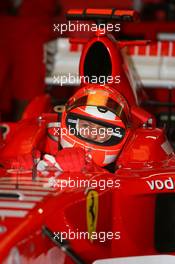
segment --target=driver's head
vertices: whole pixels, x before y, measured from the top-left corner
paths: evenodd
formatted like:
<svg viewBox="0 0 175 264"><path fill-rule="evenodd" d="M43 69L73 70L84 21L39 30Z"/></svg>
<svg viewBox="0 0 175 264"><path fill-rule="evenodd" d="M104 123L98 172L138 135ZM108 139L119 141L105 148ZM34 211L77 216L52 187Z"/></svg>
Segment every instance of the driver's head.
<svg viewBox="0 0 175 264"><path fill-rule="evenodd" d="M68 101L62 116L61 127L61 144L63 148L68 147L80 147L90 151L93 161L100 166L105 166L115 161L119 153L125 142L129 132L128 125L129 110L127 102L122 95L113 88L106 86L101 86L97 84L91 84L85 86L76 92L74 96Z"/></svg>

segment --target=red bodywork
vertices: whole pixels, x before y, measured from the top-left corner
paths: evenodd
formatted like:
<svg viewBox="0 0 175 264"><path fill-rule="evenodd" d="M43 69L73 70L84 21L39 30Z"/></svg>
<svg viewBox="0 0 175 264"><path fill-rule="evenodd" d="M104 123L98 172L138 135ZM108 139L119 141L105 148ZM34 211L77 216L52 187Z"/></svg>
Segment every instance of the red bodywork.
<svg viewBox="0 0 175 264"><path fill-rule="evenodd" d="M158 254L163 252L161 236L156 234L162 230L155 225L161 226L157 219L158 203L158 197L169 193L174 194L175 166L175 160L173 151L166 138L164 131L155 127L155 120L151 115L138 106L143 99L142 89L135 85L137 80L131 81L127 67L121 53L120 44L111 36L106 34L102 35L98 33L85 44L80 61L80 74L84 75L84 65L89 48L96 42L101 42L109 53L112 67L112 76L121 75L121 84L115 84L116 89L125 96L130 106L130 112L132 121L130 135L117 161L117 173L102 172L66 173L62 173L59 179L96 180L119 182L119 185L107 188L94 188L98 197L98 208L96 212L97 222L95 230L97 233L104 232L120 233L120 239L106 239L106 241L82 239L69 240L70 246L86 263L92 263L95 259L129 256ZM16 260L16 263L76 263L51 242L47 236L42 232L44 226L48 227L52 232L67 232L71 231L88 232L87 210L89 210L87 200L89 189L85 187L63 188L64 189L48 187L48 181L53 175L52 170L48 176L35 175L35 179L32 179L34 171L24 169L22 164L20 169L16 170L14 162L20 162L20 158L27 159L36 148L45 154L49 141L47 124L57 120L57 113L52 113L49 95L45 95L33 101L24 114L22 120L17 123L10 132L6 140L2 140L1 157L1 163L7 167L1 169L0 174L0 263L13 263L8 261ZM173 246L166 252L173 252ZM53 146L58 143L53 141Z"/></svg>

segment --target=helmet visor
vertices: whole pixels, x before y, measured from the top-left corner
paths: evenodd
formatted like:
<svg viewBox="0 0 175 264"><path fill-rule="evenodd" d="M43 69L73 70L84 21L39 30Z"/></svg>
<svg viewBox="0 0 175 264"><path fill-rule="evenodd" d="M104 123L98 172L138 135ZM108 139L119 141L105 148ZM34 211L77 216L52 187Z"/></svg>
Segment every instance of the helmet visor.
<svg viewBox="0 0 175 264"><path fill-rule="evenodd" d="M124 122L127 127L128 125L128 121L122 106L111 98L107 96L105 96L105 94L91 94L82 97L76 100L75 98L70 99L66 105L66 111L68 112L72 110L81 106L90 106L103 107L108 109L119 117L120 117L123 122Z"/></svg>

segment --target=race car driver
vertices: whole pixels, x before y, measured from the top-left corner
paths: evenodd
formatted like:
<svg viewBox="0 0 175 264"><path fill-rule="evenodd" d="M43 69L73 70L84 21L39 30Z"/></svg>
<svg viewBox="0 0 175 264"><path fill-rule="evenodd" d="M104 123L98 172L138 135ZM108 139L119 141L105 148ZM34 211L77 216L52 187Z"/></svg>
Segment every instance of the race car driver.
<svg viewBox="0 0 175 264"><path fill-rule="evenodd" d="M126 141L130 132L129 125L129 107L124 97L117 91L113 88L108 86L104 86L94 85L87 85L77 91L74 96L70 98L65 107L61 120L61 127L59 133L59 142L62 148L55 156L49 155L48 154L44 155L44 159L38 163L37 170L42 171L51 166L63 171L81 171L86 164L87 158L96 166L105 168L112 164L114 164Z"/></svg>

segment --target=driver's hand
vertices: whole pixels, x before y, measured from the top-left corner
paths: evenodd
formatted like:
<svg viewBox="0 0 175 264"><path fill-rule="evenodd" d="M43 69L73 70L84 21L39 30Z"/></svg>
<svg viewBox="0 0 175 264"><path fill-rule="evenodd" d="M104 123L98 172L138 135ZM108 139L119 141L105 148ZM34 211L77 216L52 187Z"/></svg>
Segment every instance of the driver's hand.
<svg viewBox="0 0 175 264"><path fill-rule="evenodd" d="M81 172L86 165L87 161L86 160L86 155L85 150L84 150L80 148L65 148L58 152L58 153L55 158L56 161L59 165L63 171L68 172Z"/></svg>

